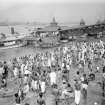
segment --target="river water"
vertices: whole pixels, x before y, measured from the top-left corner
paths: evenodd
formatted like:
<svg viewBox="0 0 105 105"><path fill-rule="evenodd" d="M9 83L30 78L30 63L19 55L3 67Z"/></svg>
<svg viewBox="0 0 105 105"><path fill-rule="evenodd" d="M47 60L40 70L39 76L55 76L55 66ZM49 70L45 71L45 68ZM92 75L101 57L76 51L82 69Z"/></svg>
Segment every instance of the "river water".
<svg viewBox="0 0 105 105"><path fill-rule="evenodd" d="M28 46L26 47L22 47L10 49L0 50L0 61L5 60L9 60L15 57L19 57L27 55L33 55L37 52L47 51L45 50L47 49L36 48L32 46Z"/></svg>
<svg viewBox="0 0 105 105"><path fill-rule="evenodd" d="M10 49L0 50L0 61L3 60L8 60L13 58L16 57L27 55L37 53L35 52L40 51L42 50L37 48L30 46L26 47L23 47ZM32 26L26 27L28 26L14 26L14 28L16 32L21 33L28 34L30 29L32 28ZM12 27L6 26L0 26L0 33L2 33L6 34L7 37L10 33L11 35L10 28Z"/></svg>

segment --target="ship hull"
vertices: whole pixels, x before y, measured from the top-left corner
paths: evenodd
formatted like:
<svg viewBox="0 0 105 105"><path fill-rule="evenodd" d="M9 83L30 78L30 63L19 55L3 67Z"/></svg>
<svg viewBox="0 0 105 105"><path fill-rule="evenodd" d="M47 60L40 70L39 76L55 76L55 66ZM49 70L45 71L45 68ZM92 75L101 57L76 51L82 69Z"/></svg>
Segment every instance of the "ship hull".
<svg viewBox="0 0 105 105"><path fill-rule="evenodd" d="M26 45L25 43L19 43L21 44L16 44L8 46L0 46L0 50L10 49L15 48L22 47Z"/></svg>

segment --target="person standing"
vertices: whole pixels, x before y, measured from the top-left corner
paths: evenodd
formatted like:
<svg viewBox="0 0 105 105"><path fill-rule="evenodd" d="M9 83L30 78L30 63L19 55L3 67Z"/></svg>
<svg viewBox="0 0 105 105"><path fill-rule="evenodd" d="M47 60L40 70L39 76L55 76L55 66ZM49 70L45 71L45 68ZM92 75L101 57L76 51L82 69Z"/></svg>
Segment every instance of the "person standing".
<svg viewBox="0 0 105 105"><path fill-rule="evenodd" d="M80 72L78 70L76 73L75 80L80 81L81 81L80 77L81 78L80 76Z"/></svg>
<svg viewBox="0 0 105 105"><path fill-rule="evenodd" d="M6 79L8 76L8 68L7 63L8 62L4 61L4 68L3 66L4 70L4 71L3 75L5 76Z"/></svg>
<svg viewBox="0 0 105 105"><path fill-rule="evenodd" d="M25 97L29 92L29 85L30 84L26 83L23 88L23 93Z"/></svg>
<svg viewBox="0 0 105 105"><path fill-rule="evenodd" d="M16 105L21 105L21 100L17 92L15 95L15 99Z"/></svg>
<svg viewBox="0 0 105 105"><path fill-rule="evenodd" d="M103 68L103 72L102 81L102 96L105 97L105 65Z"/></svg>
<svg viewBox="0 0 105 105"><path fill-rule="evenodd" d="M40 84L41 92L44 93L45 93L46 87L46 75L45 71L43 71L41 77Z"/></svg>
<svg viewBox="0 0 105 105"><path fill-rule="evenodd" d="M7 82L8 72L8 68L7 63L8 62L4 61L3 69L2 78L4 86L5 87L7 87Z"/></svg>
<svg viewBox="0 0 105 105"><path fill-rule="evenodd" d="M78 105L80 104L81 91L81 85L79 81L77 80L75 80L75 85L74 83L75 91L74 89L75 97L75 104Z"/></svg>
<svg viewBox="0 0 105 105"><path fill-rule="evenodd" d="M38 88L38 80L34 77L32 77L31 86L33 91L36 91Z"/></svg>
<svg viewBox="0 0 105 105"><path fill-rule="evenodd" d="M45 100L43 98L43 94L41 93L39 93L39 96L37 100L37 104L40 105L46 105Z"/></svg>
<svg viewBox="0 0 105 105"><path fill-rule="evenodd" d="M81 81L82 83L82 90L84 101L85 104L87 100L87 94L88 84L88 80L85 73L84 75L83 73L83 77Z"/></svg>
<svg viewBox="0 0 105 105"><path fill-rule="evenodd" d="M44 84L46 84L44 80L41 80L40 86L41 88L41 92L44 93L45 93L46 85Z"/></svg>
<svg viewBox="0 0 105 105"><path fill-rule="evenodd" d="M55 85L56 83L56 72L52 70L50 74L50 80L51 86Z"/></svg>

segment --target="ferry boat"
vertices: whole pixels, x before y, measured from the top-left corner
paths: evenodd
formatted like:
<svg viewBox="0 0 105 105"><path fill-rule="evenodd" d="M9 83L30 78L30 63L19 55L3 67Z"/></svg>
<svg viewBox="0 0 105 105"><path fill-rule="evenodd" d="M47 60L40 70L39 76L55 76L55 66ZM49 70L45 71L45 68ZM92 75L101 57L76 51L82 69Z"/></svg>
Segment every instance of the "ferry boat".
<svg viewBox="0 0 105 105"><path fill-rule="evenodd" d="M26 41L22 39L25 37L21 36L10 36L5 38L0 39L0 49L4 49L13 48L24 46L26 45Z"/></svg>

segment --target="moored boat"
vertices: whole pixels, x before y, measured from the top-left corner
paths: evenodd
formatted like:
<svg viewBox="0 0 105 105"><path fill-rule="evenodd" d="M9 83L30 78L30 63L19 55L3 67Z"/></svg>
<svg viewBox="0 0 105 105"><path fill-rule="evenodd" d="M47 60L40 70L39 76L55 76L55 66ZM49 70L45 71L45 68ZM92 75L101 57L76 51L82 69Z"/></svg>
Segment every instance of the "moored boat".
<svg viewBox="0 0 105 105"><path fill-rule="evenodd" d="M17 36L12 36L8 37L5 38L1 39L0 40L0 50L3 49L14 48L19 47L27 45L26 44L25 40L23 38L25 37Z"/></svg>

